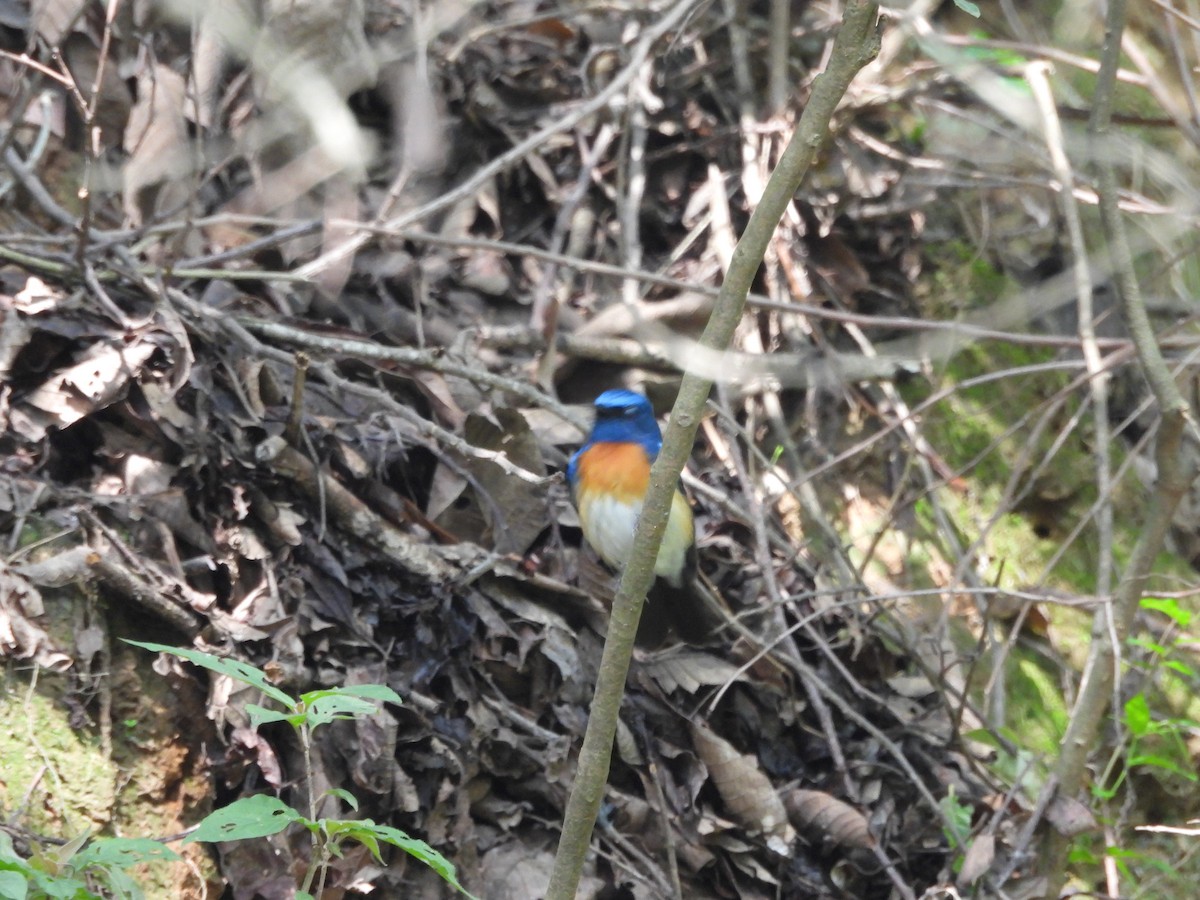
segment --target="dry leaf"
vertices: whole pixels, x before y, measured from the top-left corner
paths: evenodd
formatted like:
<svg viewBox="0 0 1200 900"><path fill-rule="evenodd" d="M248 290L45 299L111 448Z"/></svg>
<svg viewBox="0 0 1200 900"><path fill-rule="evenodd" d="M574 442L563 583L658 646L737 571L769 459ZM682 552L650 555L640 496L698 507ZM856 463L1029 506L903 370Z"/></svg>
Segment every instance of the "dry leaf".
<svg viewBox="0 0 1200 900"><path fill-rule="evenodd" d="M72 30L78 27L79 20L84 10L89 4L89 0L32 0L30 18L33 31L52 47L58 47L65 36Z"/></svg>
<svg viewBox="0 0 1200 900"><path fill-rule="evenodd" d="M20 416L15 409L12 424L25 437L34 441L40 441L51 427L65 428L92 412L107 407L122 396L129 380L157 349L149 342L140 342L130 346L98 343L89 348L76 364L55 374L25 397Z"/></svg>
<svg viewBox="0 0 1200 900"><path fill-rule="evenodd" d="M184 177L192 171L191 150L184 113L188 105L186 85L182 77L164 65L154 65L141 72L138 79L138 100L132 111L124 138L124 147L130 154L123 171L124 182L123 197L124 210L133 225L139 225L155 214L182 206L192 193Z"/></svg>
<svg viewBox="0 0 1200 900"><path fill-rule="evenodd" d="M959 888L965 889L979 880L990 868L995 856L995 836L990 833L984 833L972 840L964 857L963 863L955 882Z"/></svg>
<svg viewBox="0 0 1200 900"><path fill-rule="evenodd" d="M655 655L643 662L641 668L658 683L664 692L670 693L679 688L691 694L703 686L725 685L737 677L738 667L729 661L709 654L685 649L679 651L671 650Z"/></svg>
<svg viewBox="0 0 1200 900"><path fill-rule="evenodd" d="M691 730L696 753L705 764L714 783L730 814L742 825L753 832L765 834L771 851L784 855L796 835L788 821L787 811L766 774L759 767L757 757L740 754L733 745L717 735L705 725L692 723Z"/></svg>
<svg viewBox="0 0 1200 900"><path fill-rule="evenodd" d="M846 849L869 849L874 843L866 817L855 808L825 792L796 789L788 793L785 798L785 805L793 821L811 841Z"/></svg>
<svg viewBox="0 0 1200 900"><path fill-rule="evenodd" d="M1097 822L1091 811L1081 802L1073 798L1061 796L1056 796L1046 810L1046 818L1059 833L1066 837L1072 837L1097 828Z"/></svg>
<svg viewBox="0 0 1200 900"><path fill-rule="evenodd" d="M0 654L15 659L33 659L39 666L59 672L71 666L72 658L54 645L49 635L31 620L43 614L41 594L30 580L0 564Z"/></svg>

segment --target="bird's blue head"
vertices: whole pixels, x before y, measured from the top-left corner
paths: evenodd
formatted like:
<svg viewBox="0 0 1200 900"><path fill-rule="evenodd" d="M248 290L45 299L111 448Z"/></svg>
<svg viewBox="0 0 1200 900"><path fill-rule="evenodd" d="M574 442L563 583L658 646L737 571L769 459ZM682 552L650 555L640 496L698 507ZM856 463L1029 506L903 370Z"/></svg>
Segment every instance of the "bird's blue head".
<svg viewBox="0 0 1200 900"><path fill-rule="evenodd" d="M662 447L662 435L650 403L643 395L628 390L618 389L605 391L597 397L594 403L595 421L586 445L597 443L638 443L644 447L651 459L656 457Z"/></svg>

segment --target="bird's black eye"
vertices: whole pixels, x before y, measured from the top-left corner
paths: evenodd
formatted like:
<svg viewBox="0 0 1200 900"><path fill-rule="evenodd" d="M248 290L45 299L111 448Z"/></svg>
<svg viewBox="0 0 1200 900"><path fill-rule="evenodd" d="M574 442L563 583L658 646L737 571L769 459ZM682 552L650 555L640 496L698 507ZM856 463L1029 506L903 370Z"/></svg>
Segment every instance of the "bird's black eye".
<svg viewBox="0 0 1200 900"><path fill-rule="evenodd" d="M636 408L632 407L627 407L622 410L622 415L627 418L633 418L637 412Z"/></svg>

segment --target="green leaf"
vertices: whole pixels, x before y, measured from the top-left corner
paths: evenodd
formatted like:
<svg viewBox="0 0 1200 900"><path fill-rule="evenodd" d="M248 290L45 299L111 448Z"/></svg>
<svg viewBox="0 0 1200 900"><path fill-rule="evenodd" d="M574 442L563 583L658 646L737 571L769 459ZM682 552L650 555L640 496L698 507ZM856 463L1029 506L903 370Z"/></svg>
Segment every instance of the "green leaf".
<svg viewBox="0 0 1200 900"><path fill-rule="evenodd" d="M1159 612L1169 617L1182 629L1186 629L1193 618L1193 614L1182 606L1173 598L1160 598L1146 597L1141 599L1140 606L1145 609Z"/></svg>
<svg viewBox="0 0 1200 900"><path fill-rule="evenodd" d="M352 839L366 846L376 860L382 863L375 829L379 827L370 819L364 820L329 820L324 823L326 827L339 844L346 839Z"/></svg>
<svg viewBox="0 0 1200 900"><path fill-rule="evenodd" d="M171 654L187 660L194 664L258 688L273 699L287 707L292 708L296 705L295 699L269 682L264 672L257 668L239 660L228 658L220 658L208 653L190 648L182 648L147 642L142 642L129 639L122 639L126 643L152 651Z"/></svg>
<svg viewBox="0 0 1200 900"><path fill-rule="evenodd" d="M347 790L339 788L332 788L325 792L327 795L337 797L347 804L351 809L357 811L359 807L358 799Z"/></svg>
<svg viewBox="0 0 1200 900"><path fill-rule="evenodd" d="M281 832L295 821L308 826L312 823L295 810L274 796L262 794L240 798L228 806L216 810L201 821L197 829L185 838L184 843L196 841L216 842L268 836Z"/></svg>
<svg viewBox="0 0 1200 900"><path fill-rule="evenodd" d="M383 841L397 847L426 864L447 882L463 893L470 897L458 881L455 867L446 858L424 841L412 838L399 829L390 826L376 825L371 830Z"/></svg>
<svg viewBox="0 0 1200 900"><path fill-rule="evenodd" d="M372 700L402 705L403 701L402 697L389 686L378 684L360 684L362 685L343 686L337 689L340 693Z"/></svg>
<svg viewBox="0 0 1200 900"><path fill-rule="evenodd" d="M982 743L998 749L1003 747L1003 743L989 730L984 728L977 728L963 734L962 739Z"/></svg>
<svg viewBox="0 0 1200 900"><path fill-rule="evenodd" d="M1126 725L1133 736L1145 736L1150 729L1151 721L1151 714L1144 694L1138 693L1124 704L1124 715Z"/></svg>
<svg viewBox="0 0 1200 900"><path fill-rule="evenodd" d="M1189 666L1182 662L1174 660L1171 660L1164 663L1167 668L1189 679L1193 679L1197 677L1197 670Z"/></svg>
<svg viewBox="0 0 1200 900"><path fill-rule="evenodd" d="M45 873L36 872L33 879L38 892L33 895L38 900L105 900L101 896L89 890L85 883L75 878L60 874L52 876Z"/></svg>
<svg viewBox="0 0 1200 900"><path fill-rule="evenodd" d="M1146 766L1161 769L1191 781L1197 781L1197 775L1189 769L1182 767L1178 762L1167 757L1155 754L1139 754L1128 757L1127 766Z"/></svg>
<svg viewBox="0 0 1200 900"><path fill-rule="evenodd" d="M305 706L309 724L314 727L339 719L353 718L372 715L378 712L378 706L374 703L357 697L345 695L340 689L311 691L300 697Z"/></svg>
<svg viewBox="0 0 1200 900"><path fill-rule="evenodd" d="M1130 646L1147 650L1159 656L1165 656L1169 654L1169 648L1148 639L1141 637L1132 637L1127 640Z"/></svg>
<svg viewBox="0 0 1200 900"><path fill-rule="evenodd" d="M107 881L108 894L122 900L144 900L144 895L135 879L123 869L114 867L104 867L90 870L92 873L103 872Z"/></svg>
<svg viewBox="0 0 1200 900"><path fill-rule="evenodd" d="M970 15L976 18L980 18L981 14L979 6L969 0L954 0L955 5L960 9Z"/></svg>
<svg viewBox="0 0 1200 900"><path fill-rule="evenodd" d="M161 861L173 861L181 858L179 854L160 842L147 838L97 838L72 860L72 864L77 870L91 865L112 866L124 869L140 864Z"/></svg>
<svg viewBox="0 0 1200 900"><path fill-rule="evenodd" d="M301 712L271 710L258 705L247 703L245 708L251 724L252 728L256 729L262 724L281 721L286 722L297 728L307 720L307 713Z"/></svg>
<svg viewBox="0 0 1200 900"><path fill-rule="evenodd" d="M13 871L0 871L0 896L12 900L25 900L28 892L28 880L23 874Z"/></svg>
<svg viewBox="0 0 1200 900"><path fill-rule="evenodd" d="M943 826L943 831L952 847L956 848L960 846L961 842L970 832L972 809L957 798L953 786L950 786L947 796L942 798L939 804L945 817L952 828Z"/></svg>

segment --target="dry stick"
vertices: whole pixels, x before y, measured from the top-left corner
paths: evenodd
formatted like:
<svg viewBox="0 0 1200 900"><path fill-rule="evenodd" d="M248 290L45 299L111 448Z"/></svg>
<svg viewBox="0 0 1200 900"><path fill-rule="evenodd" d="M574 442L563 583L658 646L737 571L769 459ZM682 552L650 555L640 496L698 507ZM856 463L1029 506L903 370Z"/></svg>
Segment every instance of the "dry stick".
<svg viewBox="0 0 1200 900"><path fill-rule="evenodd" d="M768 89L768 111L771 116L781 113L787 101L790 88L790 81L788 77L788 65L791 36L791 3L787 0L771 0L770 15L770 31L768 57L769 84Z"/></svg>
<svg viewBox="0 0 1200 900"><path fill-rule="evenodd" d="M648 109L653 106L655 113L661 109L663 102L652 94L651 85L655 66L649 59L639 69L628 89L626 103L628 111L628 127L623 136L622 146L625 151L625 164L620 170L618 182L625 181L625 190L619 191L618 212L621 224L620 241L624 263L628 269L641 269L643 256L640 228L640 214L645 193L646 179L645 157L648 128ZM632 307L639 298L639 282L628 277L621 282L621 300Z"/></svg>
<svg viewBox="0 0 1200 900"><path fill-rule="evenodd" d="M784 618L785 603L771 558L770 543L757 494L752 487L748 462L733 443L730 448L729 459L742 488L743 495L750 499L749 521L755 538L754 549L755 557L764 578L778 643L782 649L779 653L798 674L826 738L835 767L842 777L847 797L857 797L858 792L851 779L829 708L814 685L815 676L802 662L800 651ZM710 218L716 252L722 269L728 269L736 243L726 196L720 178L710 178L712 194ZM739 81L739 91L742 96L741 121L748 124L754 121L749 104L750 81L745 67L735 64L735 70L746 81ZM761 196L761 185L756 178L750 183L751 161L749 153L744 151L743 189L747 197ZM773 420L782 419L776 390L765 389L762 396L763 405L768 409ZM757 328L745 331L748 349L761 355L765 353ZM732 26L730 38L736 60L746 41L739 28ZM718 396L728 421L736 426L723 385L718 385ZM828 656L834 657L824 638L806 625L806 631ZM780 441L790 442L790 436L785 428L780 430ZM745 445L753 449L754 441L746 433ZM760 643L755 636L752 645ZM797 498L803 508L805 502Z"/></svg>
<svg viewBox="0 0 1200 900"><path fill-rule="evenodd" d="M653 576L653 569L675 486L694 441L702 410L713 382L703 375L688 371L685 376L666 431L662 450L653 467L651 481L636 531L633 553L626 566L613 607L593 702L546 900L573 900L608 777L613 742L641 608ZM827 70L816 79L810 100L757 208L753 212L735 252L710 321L701 338L701 345L717 353L727 347L744 309L746 296L776 227L828 131L830 119L852 78L878 52L877 4L849 0Z"/></svg>
<svg viewBox="0 0 1200 900"><path fill-rule="evenodd" d="M247 317L240 317L237 321L249 331L274 340L284 341L314 350L320 350L340 356L381 361L414 366L466 379L495 389L512 393L535 405L546 407L566 421L581 425L580 417L573 411L548 397L538 389L524 382L496 375L486 370L455 361L442 351L394 347L390 347L363 339L330 337L304 329ZM517 469L509 474L517 474L525 480L544 481L542 477Z"/></svg>
<svg viewBox="0 0 1200 900"><path fill-rule="evenodd" d="M795 665L802 657L792 635L788 631L783 612L786 603L779 585L777 573L772 559L764 512L750 474L749 461L744 458L735 442L731 442L729 458L743 495L749 501L751 529L754 537L753 548L755 561L760 570L775 620L774 624L783 653L800 675L803 686L816 714L829 747L834 766L841 777L847 798L855 798L860 794L851 779L845 757L828 706L823 700L814 685L809 670ZM724 386L718 384L718 396L730 419L733 418ZM752 444L751 435L745 437L747 444Z"/></svg>
<svg viewBox="0 0 1200 900"><path fill-rule="evenodd" d="M1073 190L1075 177L1063 146L1062 127L1048 80L1049 65L1044 62L1033 62L1025 68L1025 74L1042 118L1042 125L1055 176L1063 187L1059 193L1074 258L1075 296L1079 309L1079 340L1082 345L1092 397L1092 416L1096 449L1096 491L1103 497L1110 492L1112 479L1110 454L1108 373L1096 344L1096 328L1092 303L1092 281L1084 232ZM1095 520L1100 543L1096 579L1096 593L1102 596L1110 592L1112 572L1112 504L1103 504Z"/></svg>
<svg viewBox="0 0 1200 900"><path fill-rule="evenodd" d="M576 136L581 148L581 163L575 184L558 210L548 246L556 252L566 249L569 253L583 252L581 237L584 230L576 226L593 214L581 206L593 181L596 168L616 136L612 124L606 123L599 129L589 149L582 133ZM529 322L531 330L544 340L546 352L541 353L537 363L537 383L547 388L547 394L553 394L554 370L558 362L557 343L565 335L558 329L561 298L567 296L571 282L558 280L559 265L552 262L544 268L534 293Z"/></svg>
<svg viewBox="0 0 1200 900"><path fill-rule="evenodd" d="M1163 415L1156 444L1157 483L1149 497L1140 535L1110 604L1102 604L1094 616L1089 654L1078 696L1052 774L1060 798L1075 799L1083 785L1089 753L1109 705L1119 659L1118 651L1136 616L1142 591L1181 497L1194 480L1197 468L1194 447L1184 443L1185 430L1196 436L1195 423L1158 347L1134 271L1132 257L1117 199L1118 192L1111 127L1114 84L1127 12L1126 0L1111 0L1107 9L1105 38L1091 124L1094 141L1101 149L1097 180L1103 228L1122 310L1145 375ZM1057 898L1066 876L1065 863L1072 836L1049 829L1038 867L1046 882L1045 898Z"/></svg>
<svg viewBox="0 0 1200 900"><path fill-rule="evenodd" d="M180 291L168 289L165 295L179 308L200 320L207 321L243 345L257 357L274 361L290 367L296 363L293 354L258 341L247 329L254 330L312 348L344 353L348 356L372 359L389 359L442 371L432 359L390 357L381 351L390 350L364 341L340 341L312 335L306 341L304 332L282 333L254 319L244 327L240 321L220 314L192 300ZM512 462L504 451L494 451L473 446L456 434L419 415L389 396L386 391L336 376L327 364L317 364L310 361L311 366L334 391L366 397L379 409L404 420L420 438L445 446L466 457L486 460L495 464L505 473L532 484L544 484L552 478L531 472ZM567 421L576 421L574 414L520 382L512 382L485 371L454 364L455 371L461 370L461 376L515 392L532 391L535 402L554 410ZM393 353L422 354L426 352L391 347Z"/></svg>
<svg viewBox="0 0 1200 900"><path fill-rule="evenodd" d="M287 443L294 447L300 446L300 441L303 424L305 391L307 372L310 360L306 352L300 351L295 354L295 360L293 371L292 396L284 433L284 437Z"/></svg>
<svg viewBox="0 0 1200 900"><path fill-rule="evenodd" d="M1074 258L1073 267L1076 286L1078 313L1078 328L1087 369L1092 406L1097 495L1101 498L1108 497L1113 489L1108 394L1109 376L1097 346L1094 324L1093 293L1088 254L1079 212L1073 192L1074 177L1069 160L1063 148L1063 134L1048 79L1049 64L1038 62L1026 66L1026 76L1042 119L1046 142L1056 177L1063 186L1059 193ZM1098 506L1095 519L1098 543L1095 593L1102 597L1110 593L1113 568L1113 503L1105 501ZM1110 894L1116 895L1119 891L1115 858L1106 854L1104 862ZM1110 638L1114 655L1119 657L1120 649L1110 620ZM1114 709L1118 706L1118 698L1113 696Z"/></svg>

